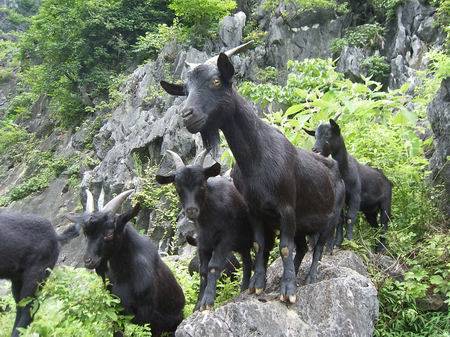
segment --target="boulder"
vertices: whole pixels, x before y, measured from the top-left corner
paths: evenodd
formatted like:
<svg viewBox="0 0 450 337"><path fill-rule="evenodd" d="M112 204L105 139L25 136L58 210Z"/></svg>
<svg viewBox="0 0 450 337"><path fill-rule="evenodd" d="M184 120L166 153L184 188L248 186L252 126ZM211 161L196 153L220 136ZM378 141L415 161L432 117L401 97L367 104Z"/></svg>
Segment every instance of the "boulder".
<svg viewBox="0 0 450 337"><path fill-rule="evenodd" d="M427 109L429 121L433 132L434 148L434 152L430 159L430 168L432 172L433 182L443 184L446 192L446 199L444 203L448 217L450 214L450 165L448 159L450 155L450 77L442 81L441 86L436 96L430 104Z"/></svg>
<svg viewBox="0 0 450 337"><path fill-rule="evenodd" d="M236 47L241 44L242 40L243 31L246 21L246 14L241 11L231 16L227 16L220 22L219 35L225 47L230 48Z"/></svg>
<svg viewBox="0 0 450 337"><path fill-rule="evenodd" d="M211 312L197 312L181 323L176 332L176 337L212 336L216 337L253 336L263 337L282 336L290 337L299 336L372 336L378 315L378 305L377 292L373 284L367 276L367 271L362 261L355 253L348 251L338 251L332 256L325 256L319 265L318 280L315 284L304 285L303 278L310 264L311 258L310 253L306 256L301 268L298 279L297 302L292 305L287 305L278 300L278 291L280 279L282 272L282 264L279 258L268 268L266 292L259 296L243 293L228 303Z"/></svg>
<svg viewBox="0 0 450 337"><path fill-rule="evenodd" d="M346 46L342 51L337 64L336 70L345 74L345 76L349 78L354 81L358 81L361 79L361 75L366 75L361 67L362 62L369 56L367 51L361 48L350 46Z"/></svg>

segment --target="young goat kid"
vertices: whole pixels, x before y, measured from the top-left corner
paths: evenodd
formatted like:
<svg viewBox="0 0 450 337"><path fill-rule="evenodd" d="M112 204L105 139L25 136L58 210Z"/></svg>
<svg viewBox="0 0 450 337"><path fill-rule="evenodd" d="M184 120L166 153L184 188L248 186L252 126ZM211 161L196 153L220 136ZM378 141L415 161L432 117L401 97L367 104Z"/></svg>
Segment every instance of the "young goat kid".
<svg viewBox="0 0 450 337"><path fill-rule="evenodd" d="M34 296L39 285L45 280L48 275L48 269L52 269L55 265L59 256L60 246L75 237L79 235L79 229L76 225L70 227L60 235L56 233L51 223L47 220L36 215L25 215L14 213L0 214L0 279L9 279L12 283L12 292L14 299L17 304L25 298ZM16 318L13 326L12 337L19 336L18 328L25 328L31 323L32 319L30 311L32 303L29 303L23 307L16 305Z"/></svg>
<svg viewBox="0 0 450 337"><path fill-rule="evenodd" d="M226 264L227 258L233 250L242 256L243 270L243 278L241 286L242 291L248 288L251 271L251 260L250 251L253 240L253 234L248 218L248 212L247 207L242 197L231 182L223 177L214 177L220 174L221 165L217 163L207 168L203 168L203 162L206 155L205 150L192 165L185 166L180 156L172 151L168 151L172 156L176 166L176 172L167 176L157 175L156 180L161 184L174 183L182 204L183 209L187 217L198 225L198 253L200 264L200 290L195 310L212 309L216 295L216 284Z"/></svg>
<svg viewBox="0 0 450 337"><path fill-rule="evenodd" d="M98 211L94 211L94 200L90 191L86 189L87 199L85 213L80 215L69 215L68 218L75 222L80 223L87 240L87 246L84 258L85 268L94 269L105 281L105 276L109 279L111 292L120 298L125 313L134 316L133 323L141 325L150 324L153 336L160 336L165 332L173 333L182 320L185 301L184 295L173 274L161 259L155 245L146 237L140 235L129 222L133 218L137 215L140 209L139 203L127 212L117 215L116 212L124 201L134 191L130 190L118 195L103 207L103 192L99 200ZM120 332L114 336L122 336Z"/></svg>
<svg viewBox="0 0 450 337"><path fill-rule="evenodd" d="M236 160L232 175L236 187L242 194L249 208L250 218L255 235L255 247L256 253L255 272L250 282L250 290L260 294L265 287L268 257L274 242L275 231L280 228L280 251L283 263L283 274L281 282L281 299L292 303L296 301L296 274L307 250L306 235L317 235L318 239L314 249L313 260L307 279L308 282L315 282L318 262L321 258L325 243L333 234L338 221L343 204L345 191L336 163L319 155L294 147L282 133L259 118L253 105L242 97L233 87L232 83L235 70L228 57L244 48L247 44L231 50L207 61L188 72L186 84L180 85L161 82L162 87L169 93L175 95L187 95L182 114L187 130L192 133L200 132L205 146L211 148L217 146L221 129ZM295 261L293 252L296 247Z"/></svg>
<svg viewBox="0 0 450 337"><path fill-rule="evenodd" d="M330 155L338 162L340 173L345 183L347 212L344 218L347 225L346 233L349 240L352 240L353 226L355 222L358 211L362 211L370 225L374 227L378 226L378 214L380 214L380 221L382 225L382 234L376 248L377 251L382 251L386 244L385 237L391 213L392 185L390 181L386 178L382 171L359 163L355 158L348 154L339 126L334 119L330 119L328 124L323 124L319 125L316 131L305 130L310 136L315 136L316 140L315 144L312 150L326 157ZM343 242L343 222L339 223L336 235L336 244L339 245Z"/></svg>

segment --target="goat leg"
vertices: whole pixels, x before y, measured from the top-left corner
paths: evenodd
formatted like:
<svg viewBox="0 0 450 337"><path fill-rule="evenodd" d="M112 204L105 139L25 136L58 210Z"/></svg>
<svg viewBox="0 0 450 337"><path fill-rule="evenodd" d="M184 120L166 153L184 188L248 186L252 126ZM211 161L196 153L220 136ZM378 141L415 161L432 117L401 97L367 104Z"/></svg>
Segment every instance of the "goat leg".
<svg viewBox="0 0 450 337"><path fill-rule="evenodd" d="M241 292L242 292L248 289L251 275L252 265L250 250L249 249L241 252L241 255L243 267L243 274L241 286Z"/></svg>
<svg viewBox="0 0 450 337"><path fill-rule="evenodd" d="M255 257L255 268L254 273L250 280L249 289L249 293L256 293L258 296L265 288L266 277L265 256L265 236L263 224L253 218L251 220L255 239L254 243Z"/></svg>
<svg viewBox="0 0 450 337"><path fill-rule="evenodd" d="M280 298L283 301L288 301L291 303L295 303L296 299L296 278L293 253L295 247L294 240L296 230L295 213L294 208L287 206L280 212L281 218L280 220L281 224L280 251L283 264L283 273L281 281Z"/></svg>
<svg viewBox="0 0 450 337"><path fill-rule="evenodd" d="M197 302L195 306L194 311L196 311L200 309L200 303L203 297L205 289L207 285L208 265L212 255L211 251L205 250L200 247L199 246L198 253L199 263L200 283L199 292Z"/></svg>
<svg viewBox="0 0 450 337"><path fill-rule="evenodd" d="M295 241L296 249L296 254L294 260L295 275L299 274L298 273L299 268L304 257L308 249L305 236L303 233L296 233L294 240Z"/></svg>
<svg viewBox="0 0 450 337"><path fill-rule="evenodd" d="M347 231L346 235L348 240L352 240L353 234L353 224L355 223L357 214L360 207L360 194L356 194L352 196L351 197L349 201L347 216L347 225L346 229Z"/></svg>
<svg viewBox="0 0 450 337"><path fill-rule="evenodd" d="M225 267L227 257L229 256L231 252L228 247L228 243L223 243L218 245L212 254L212 257L208 265L207 284L204 292L203 297L200 303L200 310L208 310L213 308L214 303L216 295L216 291L217 281Z"/></svg>
<svg viewBox="0 0 450 337"><path fill-rule="evenodd" d="M310 284L315 282L317 277L317 271L318 263L321 259L326 241L328 237L327 233L322 232L319 236L319 238L313 252L313 257L309 272L306 279L306 284Z"/></svg>

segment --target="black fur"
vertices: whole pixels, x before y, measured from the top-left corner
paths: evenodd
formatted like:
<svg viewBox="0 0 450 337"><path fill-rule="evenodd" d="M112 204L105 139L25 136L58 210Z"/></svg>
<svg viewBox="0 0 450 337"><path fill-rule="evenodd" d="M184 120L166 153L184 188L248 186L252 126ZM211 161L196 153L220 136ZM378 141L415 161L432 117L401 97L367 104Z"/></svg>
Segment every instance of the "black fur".
<svg viewBox="0 0 450 337"><path fill-rule="evenodd" d="M242 256L243 266L243 278L241 286L241 291L248 288L251 271L251 259L250 252L253 234L248 217L248 209L242 197L231 182L223 177L213 177L220 173L220 164L217 163L211 167L205 169L198 165L190 165L177 170L170 178L163 176L157 176L157 182L162 183L174 182L182 204L183 210L188 218L197 224L197 232L198 253L200 264L200 290L195 310L208 308L213 306L216 295L216 287L217 281L225 267L227 260L233 250Z"/></svg>
<svg viewBox="0 0 450 337"><path fill-rule="evenodd" d="M355 222L358 210L363 212L370 225L374 227L378 227L378 215L380 215L380 220L383 230L378 244L375 250L380 251L384 250L386 243L386 234L389 220L391 216L392 186L391 182L387 179L381 170L375 169L361 164L347 152L344 140L341 134L339 126L332 118L329 124L320 124L316 131L309 131L308 133L315 136L316 142L312 150L325 156L331 155L338 163L341 175L345 183L347 212L343 218L347 224L347 239L352 240L353 225ZM343 223L341 221L338 227L336 238L336 244L339 245L343 242Z"/></svg>
<svg viewBox="0 0 450 337"><path fill-rule="evenodd" d="M284 271L281 284L281 296L293 302L296 288L295 279L296 273L307 249L305 236L319 234L314 251L313 260L307 281L314 282L318 261L320 260L325 242L333 235L335 227L338 222L344 199L344 188L337 165L334 161L304 150L295 148L281 133L261 120L251 104L241 97L232 86L230 63L225 54L219 56L217 66L205 64L199 66L188 74L188 80L184 88L188 95L183 113L188 132L200 132L204 138L222 131L238 164L233 169L232 176L237 188L241 192L249 207L252 225L254 229L257 248L255 271L250 283L251 290L262 290L265 286L266 268L270 250L273 246L275 229L281 228L280 248L286 255L283 259ZM220 86L213 86L215 79L222 81ZM294 247L298 248L294 263L293 255ZM172 94L176 91L167 91Z"/></svg>
<svg viewBox="0 0 450 337"><path fill-rule="evenodd" d="M87 239L87 246L84 258L85 266L90 269L95 269L98 274L109 279L111 292L120 298L125 313L134 315L133 322L140 325L150 324L153 336L161 336L163 332L173 333L183 318L183 309L185 302L184 294L172 273L159 256L156 246L146 237L140 235L128 221L137 215L139 211L139 205L136 205L132 210L120 215L98 212L88 214L83 217L82 226Z"/></svg>
<svg viewBox="0 0 450 337"><path fill-rule="evenodd" d="M79 227L76 225L70 227L60 235L56 233L51 223L47 220L36 215L25 215L13 213L0 214L0 278L12 280L12 293L16 303L19 303L22 299L34 296L38 287L47 277L48 273L47 269L52 269L55 265L59 256L60 246L75 237L79 235ZM19 336L18 328L25 328L31 323L32 319L30 311L32 303L29 303L23 307L16 306L16 317L12 333L13 337Z"/></svg>

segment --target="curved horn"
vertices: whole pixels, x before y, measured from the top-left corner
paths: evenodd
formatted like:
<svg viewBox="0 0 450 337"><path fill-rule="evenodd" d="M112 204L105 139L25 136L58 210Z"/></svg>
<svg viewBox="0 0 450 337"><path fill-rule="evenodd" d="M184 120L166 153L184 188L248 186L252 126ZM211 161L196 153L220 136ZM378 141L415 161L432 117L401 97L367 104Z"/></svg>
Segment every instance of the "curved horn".
<svg viewBox="0 0 450 337"><path fill-rule="evenodd" d="M185 67L186 67L190 70L192 70L196 68L196 67L200 65L200 63L193 63L186 61L184 63Z"/></svg>
<svg viewBox="0 0 450 337"><path fill-rule="evenodd" d="M135 190L131 189L121 193L115 197L106 204L101 211L105 213L110 212L115 213L126 199L126 198Z"/></svg>
<svg viewBox="0 0 450 337"><path fill-rule="evenodd" d="M103 186L102 187L101 192L98 199L97 204L99 212L100 211L104 208L104 200L105 194Z"/></svg>
<svg viewBox="0 0 450 337"><path fill-rule="evenodd" d="M228 50L224 52L228 57L230 57L246 50L253 42L253 40L252 40L233 48ZM217 63L218 55L211 58L204 62L206 64L213 64L215 65Z"/></svg>
<svg viewBox="0 0 450 337"><path fill-rule="evenodd" d="M339 115L335 115L337 116L333 118L335 122L336 121L337 121L339 117L340 117L342 113L337 114Z"/></svg>
<svg viewBox="0 0 450 337"><path fill-rule="evenodd" d="M209 150L205 149L195 158L194 163L194 165L198 165L202 167L205 159L208 152L208 151Z"/></svg>
<svg viewBox="0 0 450 337"><path fill-rule="evenodd" d="M86 194L86 213L93 213L95 209L94 200L93 196L89 189L87 189L85 190Z"/></svg>
<svg viewBox="0 0 450 337"><path fill-rule="evenodd" d="M167 150L167 152L171 154L172 157L175 164L177 170L185 167L185 165L183 161L180 156L176 153L170 150Z"/></svg>

